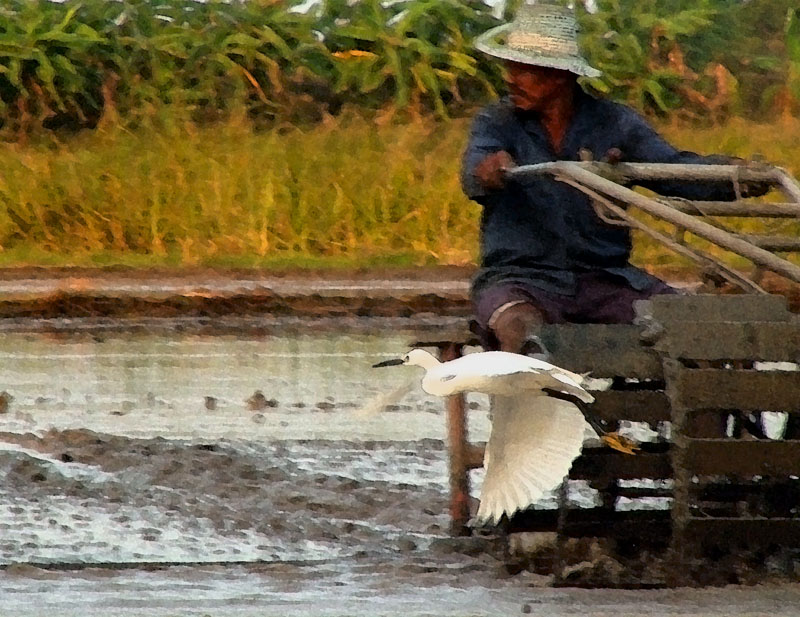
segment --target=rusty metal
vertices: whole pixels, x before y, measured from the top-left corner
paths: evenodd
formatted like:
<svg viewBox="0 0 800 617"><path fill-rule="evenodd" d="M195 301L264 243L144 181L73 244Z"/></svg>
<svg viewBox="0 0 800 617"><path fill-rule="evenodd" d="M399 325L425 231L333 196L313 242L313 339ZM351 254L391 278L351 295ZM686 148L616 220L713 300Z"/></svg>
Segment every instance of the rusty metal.
<svg viewBox="0 0 800 617"><path fill-rule="evenodd" d="M660 202L686 214L701 216L707 216L775 218L800 218L800 205L793 203L781 203L757 202L740 200L731 202L711 201L696 201L674 198L658 198Z"/></svg>
<svg viewBox="0 0 800 617"><path fill-rule="evenodd" d="M580 372L590 371L594 377L615 377L612 389L596 392L595 413L612 422L623 420L656 423L671 419L671 442L644 443L636 457L628 457L598 445L587 445L571 467L570 479L585 480L600 492L602 507L583 509L568 505L562 488L557 511L528 510L513 517L507 531L558 531L557 549L571 536L606 536L658 549L669 548L674 563L672 584L690 584L688 564L711 544L800 546L800 519L795 512L800 494L800 464L800 440L747 440L723 436L727 415L766 410L787 412L800 419L800 371L754 371L754 361L800 361L800 319L787 311L785 298L770 296L730 296L662 297L637 306L639 326L546 325L540 333L555 363ZM481 465L484 445L466 443L466 414L462 399L447 403L450 441L453 533L464 533L468 511L468 469ZM672 497L670 509L661 511L617 511L616 500L620 498ZM641 345L642 331L655 325L656 345L648 348ZM621 480L673 480L650 487L620 485ZM442 358L456 357L461 351L461 345L442 345ZM564 572L557 552L556 575Z"/></svg>
<svg viewBox="0 0 800 617"><path fill-rule="evenodd" d="M470 530L467 524L470 517L469 501L470 497L470 487L468 461L469 450L467 439L468 434L465 398L463 394L448 396L446 402L448 434L449 460L449 473L451 534L457 536L470 535ZM459 343L451 343L442 349L440 357L442 361L449 361L461 357L463 346Z"/></svg>
<svg viewBox="0 0 800 617"><path fill-rule="evenodd" d="M733 165L691 165L627 164L611 165L598 163L558 161L547 163L518 167L507 172L510 177L519 179L538 174L551 174L557 179L567 179L587 189L636 207L657 218L673 224L730 251L747 258L755 264L779 274L795 282L800 282L800 267L727 231L677 210L655 199L649 198L621 185L627 183L674 179L685 181L731 181L736 188L740 182L767 182L780 187L791 197L800 203L800 189L795 181L783 171L775 168L757 168Z"/></svg>
<svg viewBox="0 0 800 617"><path fill-rule="evenodd" d="M573 464L570 477L574 479L600 479L600 481L649 478L666 479L672 477L672 471L667 444L642 444L642 451L635 456L627 456L607 448L585 448L583 453Z"/></svg>
<svg viewBox="0 0 800 617"><path fill-rule="evenodd" d="M702 517L690 517L686 522L686 538L698 543L765 547L771 544L790 547L800 547L800 521L796 518L773 518L723 517L708 518Z"/></svg>
<svg viewBox="0 0 800 617"><path fill-rule="evenodd" d="M736 165L664 164L656 163L626 163L612 164L597 162L556 161L516 167L507 171L506 176L517 179L523 179L530 176L547 174L556 175L562 172L566 166L624 183L676 180L691 182L748 182L769 183L783 187L787 178L785 172L777 168L765 166L759 168ZM799 202L800 197L792 196Z"/></svg>
<svg viewBox="0 0 800 617"><path fill-rule="evenodd" d="M681 403L689 409L707 410L772 411L800 412L800 371L769 371L714 369L688 369L681 367L676 370L673 383L681 392Z"/></svg>
<svg viewBox="0 0 800 617"><path fill-rule="evenodd" d="M800 324L792 322L719 323L699 322L682 322L678 328L673 328L668 336L656 342L653 348L676 358L690 358L696 360L738 360L782 362L795 362L800 360Z"/></svg>
<svg viewBox="0 0 800 617"><path fill-rule="evenodd" d="M629 214L625 208L580 183L568 178L558 177L558 179L583 192L591 198L594 209L598 217L609 225L625 226L641 231L669 248L678 254L695 262L701 266L704 271L712 272L722 279L740 288L747 293L758 293L764 294L768 293L754 281L742 275L716 257L708 253L689 246L686 241L686 230L677 226L672 238Z"/></svg>
<svg viewBox="0 0 800 617"><path fill-rule="evenodd" d="M662 379L662 371L660 357L654 352L640 346L640 328L634 325L600 324L543 325L540 335L541 339L551 354L551 363L579 373L591 373L592 377L614 377L622 375L627 377L641 379Z"/></svg>
<svg viewBox="0 0 800 617"><path fill-rule="evenodd" d="M756 476L779 476L800 475L800 441L750 441L726 439L696 439L688 438L686 442L686 463L695 475L725 475L749 478Z"/></svg>
<svg viewBox="0 0 800 617"><path fill-rule="evenodd" d="M655 426L658 422L670 420L671 416L669 401L663 391L635 390L631 391L607 390L592 393L596 399L592 406L593 413L600 418L610 420L618 420L623 419L636 422L644 422Z"/></svg>
<svg viewBox="0 0 800 617"><path fill-rule="evenodd" d="M655 543L664 544L668 543L670 532L670 515L668 510L645 510L621 512L610 512L605 508L571 508L568 518L564 521L562 532L565 536L626 537L648 539ZM508 528L509 533L528 531L553 531L558 526L559 510L541 510L529 509L515 516Z"/></svg>
<svg viewBox="0 0 800 617"><path fill-rule="evenodd" d="M800 474L800 441L746 440L724 437L724 428L729 412L738 417L745 411L774 410L800 412L800 373L755 371L751 369L755 360L798 360L800 322L786 311L784 299L734 297L725 299L699 298L682 305L679 300L657 299L648 306L642 306L641 316L662 323L662 334L656 346L664 356L664 371L673 417L671 454L673 470L672 534L671 549L677 573L686 572L685 565L705 545L749 541L764 549L771 542L793 546L800 538L800 518L780 519L775 513L792 511L785 502L783 488L789 476ZM727 368L690 368L686 366L709 366L712 360ZM749 322L755 316L768 321ZM754 509L761 518L755 519L750 515ZM700 438L715 434L718 438ZM739 361L721 363L731 358Z"/></svg>
<svg viewBox="0 0 800 617"><path fill-rule="evenodd" d="M636 303L638 317L657 321L666 326L686 322L746 322L787 321L791 319L786 298L778 295L732 295L697 294L693 295L661 295ZM672 329L670 335L676 332Z"/></svg>
<svg viewBox="0 0 800 617"><path fill-rule="evenodd" d="M670 451L673 477L673 501L671 509L672 532L670 546L671 555L677 566L676 572L682 572L682 566L688 558L689 548L686 541L687 521L690 515L690 496L692 472L688 465L687 456L686 433L688 422L688 409L682 398L683 391L677 386L675 377L682 368L678 361L667 357L664 361L664 372L667 383L665 391L670 400L672 411L672 443Z"/></svg>

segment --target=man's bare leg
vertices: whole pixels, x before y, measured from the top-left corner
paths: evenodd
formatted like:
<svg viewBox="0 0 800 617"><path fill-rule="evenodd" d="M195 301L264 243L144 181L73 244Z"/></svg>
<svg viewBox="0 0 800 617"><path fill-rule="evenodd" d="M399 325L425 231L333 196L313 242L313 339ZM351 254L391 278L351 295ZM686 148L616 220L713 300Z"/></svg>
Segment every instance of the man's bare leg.
<svg viewBox="0 0 800 617"><path fill-rule="evenodd" d="M515 353L529 353L545 352L545 349L537 349L533 338L538 335L544 322L543 314L532 304L522 302L511 306L501 312L492 325L492 329L500 345L500 350Z"/></svg>

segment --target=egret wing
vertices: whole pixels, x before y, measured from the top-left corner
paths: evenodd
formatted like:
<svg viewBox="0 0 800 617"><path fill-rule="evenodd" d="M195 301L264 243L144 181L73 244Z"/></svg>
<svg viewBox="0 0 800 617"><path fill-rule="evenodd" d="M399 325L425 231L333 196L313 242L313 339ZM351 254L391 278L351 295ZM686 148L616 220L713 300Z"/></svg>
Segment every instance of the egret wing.
<svg viewBox="0 0 800 617"><path fill-rule="evenodd" d="M526 396L524 392L514 396L495 395L492 400L492 428L484 459L486 473L482 489L477 519L481 523L497 523L504 513L509 517L516 511L530 506L548 492L558 487L568 473L573 461L581 452L585 427L585 421L579 409L571 403L546 396Z"/></svg>
<svg viewBox="0 0 800 617"><path fill-rule="evenodd" d="M544 388L550 388L569 393L589 403L595 399L583 389L581 376L551 364L522 355L503 352L483 352L464 356L430 370L423 380L423 388L429 393L444 396L460 392L481 392L489 394L512 395L524 390L540 390Z"/></svg>
<svg viewBox="0 0 800 617"><path fill-rule="evenodd" d="M538 370L522 371L501 376L495 379L493 386L497 391L506 394L521 393L525 391L535 395L545 388L550 388L573 395L587 403L594 402L594 397L583 388L580 381L573 379L572 374L556 367L546 370Z"/></svg>

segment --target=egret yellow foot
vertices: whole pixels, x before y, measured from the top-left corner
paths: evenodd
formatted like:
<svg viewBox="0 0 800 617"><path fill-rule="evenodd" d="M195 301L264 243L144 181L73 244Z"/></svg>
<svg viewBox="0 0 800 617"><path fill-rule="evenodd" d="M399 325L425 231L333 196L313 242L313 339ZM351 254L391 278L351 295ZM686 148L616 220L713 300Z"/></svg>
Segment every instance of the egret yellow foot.
<svg viewBox="0 0 800 617"><path fill-rule="evenodd" d="M633 455L641 449L634 441L615 432L611 432L601 436L601 441L611 448L626 454Z"/></svg>

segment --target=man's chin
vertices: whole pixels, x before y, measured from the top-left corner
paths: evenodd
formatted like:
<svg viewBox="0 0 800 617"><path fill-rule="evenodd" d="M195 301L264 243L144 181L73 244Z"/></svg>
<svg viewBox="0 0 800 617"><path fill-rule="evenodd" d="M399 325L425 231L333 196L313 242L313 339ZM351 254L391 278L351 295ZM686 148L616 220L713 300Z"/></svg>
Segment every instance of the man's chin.
<svg viewBox="0 0 800 617"><path fill-rule="evenodd" d="M513 105L518 109L522 111L532 111L538 108L537 102L531 100L525 97L513 94L509 96Z"/></svg>
<svg viewBox="0 0 800 617"><path fill-rule="evenodd" d="M528 104L528 100L513 94L509 98L514 106L519 109L525 110Z"/></svg>

